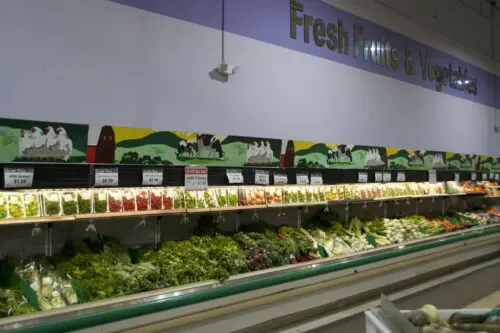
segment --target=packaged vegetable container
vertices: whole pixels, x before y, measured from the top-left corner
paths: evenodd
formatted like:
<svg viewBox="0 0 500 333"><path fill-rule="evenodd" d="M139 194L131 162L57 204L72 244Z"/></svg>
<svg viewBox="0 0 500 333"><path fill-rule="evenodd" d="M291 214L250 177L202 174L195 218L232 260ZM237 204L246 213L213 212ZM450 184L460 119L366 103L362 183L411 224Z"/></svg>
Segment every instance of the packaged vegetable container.
<svg viewBox="0 0 500 333"><path fill-rule="evenodd" d="M65 191L61 193L62 205L62 214L65 215L74 215L78 214L78 202L77 195L75 191Z"/></svg>
<svg viewBox="0 0 500 333"><path fill-rule="evenodd" d="M297 192L297 203L305 203L307 202L306 197L307 199L307 191L306 187L298 187L296 188Z"/></svg>
<svg viewBox="0 0 500 333"><path fill-rule="evenodd" d="M265 189L265 193L266 203L269 205L271 205L275 203L274 200L274 187L266 187Z"/></svg>
<svg viewBox="0 0 500 333"><path fill-rule="evenodd" d="M8 216L8 197L6 193L0 193L0 218L7 218Z"/></svg>
<svg viewBox="0 0 500 333"><path fill-rule="evenodd" d="M26 217L38 217L41 215L41 211L39 193L36 191L30 191L23 194L24 198L24 202Z"/></svg>
<svg viewBox="0 0 500 333"><path fill-rule="evenodd" d="M231 207L237 207L239 202L239 192L237 188L231 188L227 190L228 204Z"/></svg>
<svg viewBox="0 0 500 333"><path fill-rule="evenodd" d="M255 195L254 188L248 187L240 187L238 189L239 203L238 201L239 206L246 206L255 205Z"/></svg>
<svg viewBox="0 0 500 333"><path fill-rule="evenodd" d="M132 212L136 211L136 204L134 191L130 189L126 189L121 191L122 207L122 208L124 212Z"/></svg>
<svg viewBox="0 0 500 333"><path fill-rule="evenodd" d="M107 193L103 190L95 190L93 193L93 209L94 213L98 214L101 213L107 213L108 211L108 198Z"/></svg>
<svg viewBox="0 0 500 333"><path fill-rule="evenodd" d="M93 198L92 191L84 189L82 189L77 191L78 213L81 214L92 214L93 212Z"/></svg>
<svg viewBox="0 0 500 333"><path fill-rule="evenodd" d="M163 204L162 199L163 201L163 195L166 190L161 189L157 188L153 188L148 190L150 207L151 210L162 210L163 208ZM169 204L170 210L173 206L173 198L171 198Z"/></svg>
<svg viewBox="0 0 500 333"><path fill-rule="evenodd" d="M149 197L148 190L146 189L136 189L135 191L134 189L134 194L135 198L136 206L137 211L145 211L149 210Z"/></svg>
<svg viewBox="0 0 500 333"><path fill-rule="evenodd" d="M265 191L265 190L266 189L258 187L260 188L255 188L254 192L255 194L255 205L264 205L266 204Z"/></svg>
<svg viewBox="0 0 500 333"><path fill-rule="evenodd" d="M120 191L116 190L109 190L107 193L108 204L108 208L109 212L114 213L122 212L123 208L122 199L122 194Z"/></svg>
<svg viewBox="0 0 500 333"><path fill-rule="evenodd" d="M219 207L218 204L216 190L214 189L207 189L207 190L203 192L203 198L205 205L205 207L211 208L215 208Z"/></svg>
<svg viewBox="0 0 500 333"><path fill-rule="evenodd" d="M186 208L185 192L183 188L178 188L171 190L172 189L167 190L170 191L167 193L172 193L174 201L173 200L173 205L174 209L182 209ZM164 209L168 209L165 206ZM164 207L165 205L165 200L164 202Z"/></svg>
<svg viewBox="0 0 500 333"><path fill-rule="evenodd" d="M10 193L8 196L8 215L13 218L18 218L25 217L25 214L24 201L22 193Z"/></svg>
<svg viewBox="0 0 500 333"><path fill-rule="evenodd" d="M227 189L225 188L216 188L215 190L217 198L218 206L219 207L227 207L228 205L228 198Z"/></svg>
<svg viewBox="0 0 500 333"><path fill-rule="evenodd" d="M184 193L185 205L187 209L190 209L197 208L197 192L195 191L185 191Z"/></svg>
<svg viewBox="0 0 500 333"><path fill-rule="evenodd" d="M56 191L44 191L42 195L43 199L43 204L44 214L47 216L58 216L62 215L62 206L60 193Z"/></svg>

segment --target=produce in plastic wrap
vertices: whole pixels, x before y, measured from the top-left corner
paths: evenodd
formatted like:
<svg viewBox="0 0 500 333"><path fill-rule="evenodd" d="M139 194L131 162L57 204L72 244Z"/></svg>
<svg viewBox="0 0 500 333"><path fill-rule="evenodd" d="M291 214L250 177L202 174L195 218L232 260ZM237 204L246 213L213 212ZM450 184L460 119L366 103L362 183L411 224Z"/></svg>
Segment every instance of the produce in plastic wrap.
<svg viewBox="0 0 500 333"><path fill-rule="evenodd" d="M153 210L161 210L163 209L163 205L162 198L164 192L166 196L166 190L156 189L149 189L149 193L150 209ZM170 198L169 202L167 199L167 203L169 204L169 208L164 208L167 209L172 209L173 207L173 198Z"/></svg>
<svg viewBox="0 0 500 333"><path fill-rule="evenodd" d="M257 205L265 205L266 203L265 196L265 192L264 188L255 188L255 192L254 190L255 195L254 204Z"/></svg>
<svg viewBox="0 0 500 333"><path fill-rule="evenodd" d="M112 190L111 190L107 192L108 204L108 208L109 212L114 213L122 212L123 208L122 199L122 195L120 191Z"/></svg>
<svg viewBox="0 0 500 333"><path fill-rule="evenodd" d="M78 205L77 196L75 192L71 191L66 191L61 194L62 202L62 207L63 215L74 215L78 213Z"/></svg>
<svg viewBox="0 0 500 333"><path fill-rule="evenodd" d="M217 188L216 191L218 206L221 207L227 207L228 205L228 198L227 189L225 188Z"/></svg>
<svg viewBox="0 0 500 333"><path fill-rule="evenodd" d="M245 187L238 188L239 199L239 203L238 201L239 206L245 206L254 205L254 190L253 188Z"/></svg>
<svg viewBox="0 0 500 333"><path fill-rule="evenodd" d="M306 193L307 191L305 187L297 187L293 189L297 191L297 203L306 203Z"/></svg>
<svg viewBox="0 0 500 333"><path fill-rule="evenodd" d="M228 205L231 207L237 207L239 199L238 192L237 188L231 188L227 190L228 201Z"/></svg>
<svg viewBox="0 0 500 333"><path fill-rule="evenodd" d="M208 208L208 204L205 199L205 193L207 193L206 189L205 191L201 191L191 192L190 194L196 195L197 206L195 207L200 208Z"/></svg>
<svg viewBox="0 0 500 333"><path fill-rule="evenodd" d="M0 218L6 218L8 215L8 199L6 194L0 193Z"/></svg>
<svg viewBox="0 0 500 333"><path fill-rule="evenodd" d="M325 201L330 201L337 200L337 195L336 186L323 186L323 189Z"/></svg>
<svg viewBox="0 0 500 333"><path fill-rule="evenodd" d="M185 204L187 209L190 209L197 208L197 204L196 191L186 191L184 194L185 200ZM202 205L204 204L202 203L201 203Z"/></svg>
<svg viewBox="0 0 500 333"><path fill-rule="evenodd" d="M40 208L39 194L36 192L31 191L29 192L24 193L24 203L25 207L26 217L37 217L41 215Z"/></svg>
<svg viewBox="0 0 500 333"><path fill-rule="evenodd" d="M135 199L136 203L137 211L146 211L149 209L148 194L148 190L146 189L139 189L134 191Z"/></svg>
<svg viewBox="0 0 500 333"><path fill-rule="evenodd" d="M78 210L79 214L90 214L94 211L92 209L93 205L93 201L92 203L93 196L91 191L85 190L78 190L77 193L78 206Z"/></svg>
<svg viewBox="0 0 500 333"><path fill-rule="evenodd" d="M203 199L205 203L205 207L211 208L215 208L219 206L218 205L217 197L215 189L208 189L203 192Z"/></svg>
<svg viewBox="0 0 500 333"><path fill-rule="evenodd" d="M9 212L9 216L14 218L18 218L26 216L25 215L23 197L21 193L13 193L8 195L9 205L8 203Z"/></svg>
<svg viewBox="0 0 500 333"><path fill-rule="evenodd" d="M278 204L282 204L283 202L283 188L279 187L275 187L274 190L273 197L274 195L274 203Z"/></svg>
<svg viewBox="0 0 500 333"><path fill-rule="evenodd" d="M174 190L174 207L175 209L179 209L186 208L185 192L184 189L180 188ZM165 202L164 200L164 204L165 206Z"/></svg>
<svg viewBox="0 0 500 333"><path fill-rule="evenodd" d="M98 190L93 193L94 201L93 199L94 208L94 212L97 213L104 213L108 212L108 198L107 194L103 191L99 190Z"/></svg>
<svg viewBox="0 0 500 333"><path fill-rule="evenodd" d="M274 204L274 187L266 187L265 190L265 195L267 204L270 205Z"/></svg>
<svg viewBox="0 0 500 333"><path fill-rule="evenodd" d="M124 212L132 212L136 211L136 205L135 196L132 190L122 190L121 194L122 204L122 208ZM111 206L111 202L110 201L110 206ZM110 207L110 212L111 210L111 208Z"/></svg>
<svg viewBox="0 0 500 333"><path fill-rule="evenodd" d="M44 211L46 216L54 216L61 215L62 213L62 209L60 193L59 192L51 191L47 191L43 193Z"/></svg>

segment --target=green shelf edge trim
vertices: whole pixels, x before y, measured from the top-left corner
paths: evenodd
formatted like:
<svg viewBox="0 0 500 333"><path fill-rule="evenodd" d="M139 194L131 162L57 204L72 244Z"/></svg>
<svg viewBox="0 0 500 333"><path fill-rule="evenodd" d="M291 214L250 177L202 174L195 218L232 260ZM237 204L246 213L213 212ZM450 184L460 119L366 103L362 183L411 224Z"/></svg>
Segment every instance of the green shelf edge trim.
<svg viewBox="0 0 500 333"><path fill-rule="evenodd" d="M88 328L145 315L202 302L230 296L241 293L307 278L364 265L442 246L470 239L486 236L500 232L500 226L479 232L459 235L442 240L432 241L428 243L411 245L402 249L396 248L390 251L379 253L369 256L336 263L326 264L304 270L296 271L230 285L223 285L219 287L194 293L167 299L147 302L88 314L77 317L47 322L31 326L13 329L5 331L15 333L59 333Z"/></svg>

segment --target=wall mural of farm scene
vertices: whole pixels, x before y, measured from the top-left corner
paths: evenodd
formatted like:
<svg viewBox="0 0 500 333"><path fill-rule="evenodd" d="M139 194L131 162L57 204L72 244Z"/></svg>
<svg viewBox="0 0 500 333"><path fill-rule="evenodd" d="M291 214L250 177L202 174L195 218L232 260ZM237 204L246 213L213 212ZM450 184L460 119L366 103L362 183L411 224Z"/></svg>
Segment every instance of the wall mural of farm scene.
<svg viewBox="0 0 500 333"><path fill-rule="evenodd" d="M500 171L500 158L485 156L480 156L479 169L481 171Z"/></svg>
<svg viewBox="0 0 500 333"><path fill-rule="evenodd" d="M472 154L461 154L448 152L446 155L446 169L450 170L465 171L472 171L479 170L479 156Z"/></svg>
<svg viewBox="0 0 500 333"><path fill-rule="evenodd" d="M81 163L86 161L86 153L88 126L53 122L32 121L8 119L0 119L0 162L4 163L13 162L62 162Z"/></svg>
<svg viewBox="0 0 500 333"><path fill-rule="evenodd" d="M388 158L388 167L391 169L424 170L431 169L444 169L446 166L446 155L444 152L432 151L416 150L397 148L386 148Z"/></svg>

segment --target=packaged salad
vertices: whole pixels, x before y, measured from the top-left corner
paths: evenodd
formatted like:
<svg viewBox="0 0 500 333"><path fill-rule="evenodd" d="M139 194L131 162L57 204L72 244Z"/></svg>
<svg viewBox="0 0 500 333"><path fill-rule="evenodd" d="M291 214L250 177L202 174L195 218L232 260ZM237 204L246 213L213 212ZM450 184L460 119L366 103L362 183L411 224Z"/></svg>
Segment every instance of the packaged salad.
<svg viewBox="0 0 500 333"><path fill-rule="evenodd" d="M8 213L10 217L15 218L25 217L25 213L23 196L22 193L12 193L8 195Z"/></svg>
<svg viewBox="0 0 500 333"><path fill-rule="evenodd" d="M239 202L239 193L237 188L231 188L227 190L228 205L231 207L237 207Z"/></svg>
<svg viewBox="0 0 500 333"><path fill-rule="evenodd" d="M8 217L8 197L6 193L0 193L0 218L4 218Z"/></svg>
<svg viewBox="0 0 500 333"><path fill-rule="evenodd" d="M186 208L189 209L197 208L197 192L195 191L185 191L184 194Z"/></svg>
<svg viewBox="0 0 500 333"><path fill-rule="evenodd" d="M298 187L296 188L297 192L297 203L306 203L306 195L307 191L305 187Z"/></svg>
<svg viewBox="0 0 500 333"><path fill-rule="evenodd" d="M101 190L97 190L93 192L93 209L94 213L107 213L108 211L108 197L105 191Z"/></svg>
<svg viewBox="0 0 500 333"><path fill-rule="evenodd" d="M47 191L43 192L43 198L44 212L46 216L55 216L62 215L62 206L60 193L55 191Z"/></svg>
<svg viewBox="0 0 500 333"><path fill-rule="evenodd" d="M203 192L203 198L205 207L211 208L215 208L219 207L218 204L217 196L216 191L215 189L208 189L204 191ZM198 203L199 205L199 200Z"/></svg>
<svg viewBox="0 0 500 333"><path fill-rule="evenodd" d="M78 214L78 200L76 192L72 191L65 191L61 193L62 203L62 214L65 215L74 215Z"/></svg>
<svg viewBox="0 0 500 333"><path fill-rule="evenodd" d="M136 206L137 211L147 211L149 208L149 197L148 190L146 189L136 189L135 191L134 189L134 194L135 198Z"/></svg>
<svg viewBox="0 0 500 333"><path fill-rule="evenodd" d="M166 190L158 189L159 188L148 189L150 208L152 210L162 210L163 208L163 204L162 199L163 201L163 195ZM173 198L171 198L169 207L171 207L167 209L171 209L173 206Z"/></svg>
<svg viewBox="0 0 500 333"><path fill-rule="evenodd" d="M93 196L91 191L89 190L83 189L77 191L78 213L81 214L91 214L93 211Z"/></svg>
<svg viewBox="0 0 500 333"><path fill-rule="evenodd" d="M196 207L199 208L208 208L208 204L205 198L207 194L207 190L203 190L205 191L200 191L192 192L190 193L196 194L196 200L197 202Z"/></svg>
<svg viewBox="0 0 500 333"><path fill-rule="evenodd" d="M122 199L122 194L120 191L116 190L109 190L107 193L108 204L108 208L109 212L113 213L122 212L123 208Z"/></svg>
<svg viewBox="0 0 500 333"><path fill-rule="evenodd" d="M217 198L218 207L227 207L228 205L228 198L227 189L225 188L216 188L215 190Z"/></svg>
<svg viewBox="0 0 500 333"><path fill-rule="evenodd" d="M178 188L173 191L174 199L174 208L177 209L183 209L187 207L186 197L185 196L185 192L183 188ZM193 205L192 200L192 196L190 196L190 205ZM196 204L194 204L194 207L196 207Z"/></svg>
<svg viewBox="0 0 500 333"><path fill-rule="evenodd" d="M133 190L130 190L126 189L121 191L122 209L125 212L132 212L136 211L136 205L135 194Z"/></svg>
<svg viewBox="0 0 500 333"><path fill-rule="evenodd" d="M25 192L24 195L24 202L26 217L38 217L41 215L40 202L39 196L38 192L34 191L29 191L31 192Z"/></svg>

